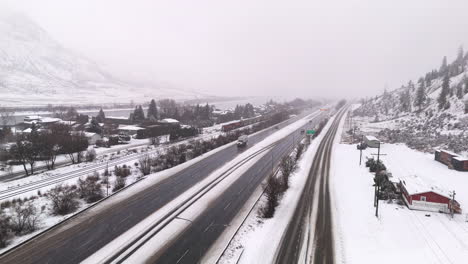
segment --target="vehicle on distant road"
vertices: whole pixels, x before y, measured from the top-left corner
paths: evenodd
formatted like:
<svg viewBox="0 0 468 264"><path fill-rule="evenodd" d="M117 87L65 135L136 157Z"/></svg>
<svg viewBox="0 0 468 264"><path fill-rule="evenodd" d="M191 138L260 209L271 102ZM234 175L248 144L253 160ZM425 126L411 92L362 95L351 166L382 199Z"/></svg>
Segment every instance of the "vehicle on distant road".
<svg viewBox="0 0 468 264"><path fill-rule="evenodd" d="M243 135L239 137L237 142L237 146L240 147L245 147L247 145L248 141L248 137L247 135Z"/></svg>

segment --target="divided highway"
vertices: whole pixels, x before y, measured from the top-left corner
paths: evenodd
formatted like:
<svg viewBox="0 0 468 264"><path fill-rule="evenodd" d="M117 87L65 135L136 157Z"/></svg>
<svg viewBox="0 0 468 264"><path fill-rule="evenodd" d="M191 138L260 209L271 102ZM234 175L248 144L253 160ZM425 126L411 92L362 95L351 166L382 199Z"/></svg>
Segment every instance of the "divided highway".
<svg viewBox="0 0 468 264"><path fill-rule="evenodd" d="M64 223L44 234L24 244L19 247L0 256L0 263L79 263L147 217L205 178L218 168L238 155L240 151L233 145L203 159L191 166L154 185L148 187L140 192L134 194L131 198L116 202L110 199L100 204L90 211L85 212L75 219ZM276 131L273 127L249 137L249 146L255 144ZM282 148L275 148L275 154L279 155L286 150L286 145L292 145L291 141L281 144ZM284 127L305 116L304 114L280 124L280 127ZM233 198L235 194L243 194L238 197L247 197L251 190L246 188L244 193L238 191L234 193L228 192ZM247 177L241 177L239 184L243 186L249 186L249 181L245 182ZM261 170L259 166L263 166L269 162L264 160L265 164L257 165L257 170ZM220 221L227 221L226 216L220 216ZM258 185L261 181L259 176L254 184ZM272 164L265 166L270 168ZM239 205L243 201L239 200Z"/></svg>
<svg viewBox="0 0 468 264"><path fill-rule="evenodd" d="M341 119L346 111L346 107L344 107L338 113L330 128L320 143L312 164L310 170L306 185L301 195L293 216L283 237L281 245L276 256L276 263L280 264L287 263L312 263L316 264L329 263L335 263L334 254L334 247L329 182L329 178L331 154L335 137L337 133Z"/></svg>
<svg viewBox="0 0 468 264"><path fill-rule="evenodd" d="M201 215L191 220L190 225L180 234L171 241L165 241L165 249L160 252L155 252L153 256L149 256L145 263L168 263L187 264L198 263L224 230L239 212L243 206L266 177L271 174L272 168L276 167L284 156L292 151L292 149L303 137L300 132L303 129L315 126L322 118L316 118L312 122L306 124L284 138L280 140L263 156L245 172L218 197L209 206ZM132 262L130 254L112 263L124 263L127 258Z"/></svg>

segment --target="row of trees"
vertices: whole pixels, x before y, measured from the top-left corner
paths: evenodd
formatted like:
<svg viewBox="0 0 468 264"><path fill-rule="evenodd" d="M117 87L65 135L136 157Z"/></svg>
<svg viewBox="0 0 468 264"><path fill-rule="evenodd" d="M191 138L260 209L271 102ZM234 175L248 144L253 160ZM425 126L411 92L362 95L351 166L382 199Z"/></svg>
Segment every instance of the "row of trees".
<svg viewBox="0 0 468 264"><path fill-rule="evenodd" d="M23 165L26 175L34 174L34 166L37 161L45 161L48 170L54 169L57 156L61 154L66 154L73 164L81 163L85 157L84 154L88 147L88 141L86 137L83 133L72 133L72 132L69 126L61 124L54 124L49 130L39 131L33 127L32 131L30 134L18 136L16 142L11 148L9 152L9 158L11 159L16 163ZM31 168L28 170L27 165Z"/></svg>
<svg viewBox="0 0 468 264"><path fill-rule="evenodd" d="M143 122L147 120L154 121L167 118L172 118L180 121L187 124L192 124L203 121L208 121L212 119L212 115L214 108L214 106L207 104L203 106L199 105L185 105L177 103L175 100L169 99L164 99L157 102L153 99L149 102L149 106L146 114L146 116L142 105L138 105L130 116L130 120L131 119L136 122Z"/></svg>
<svg viewBox="0 0 468 264"><path fill-rule="evenodd" d="M280 168L280 172L278 175L274 174L270 175L263 186L264 191L266 198L266 203L260 208L260 212L261 217L266 218L271 218L273 217L280 200L283 195L289 187L289 183L291 174L293 173L297 166L297 162L301 156L303 152L304 146L301 142L296 147L293 154L284 156L281 160L279 168Z"/></svg>

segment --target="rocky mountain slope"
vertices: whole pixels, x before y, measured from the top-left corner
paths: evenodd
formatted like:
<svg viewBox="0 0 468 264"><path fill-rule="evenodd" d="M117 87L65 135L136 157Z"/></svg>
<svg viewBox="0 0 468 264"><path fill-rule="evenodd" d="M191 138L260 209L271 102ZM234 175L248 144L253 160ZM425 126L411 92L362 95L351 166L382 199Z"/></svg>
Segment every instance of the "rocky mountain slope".
<svg viewBox="0 0 468 264"><path fill-rule="evenodd" d="M168 97L179 99L193 99L199 97L197 93L157 87L150 85L145 86L122 81L106 71L94 62L65 48L49 36L47 32L27 17L21 14L0 10L0 104L17 106L22 105L74 103L78 104L123 102L148 100L148 96L157 98Z"/></svg>
<svg viewBox="0 0 468 264"><path fill-rule="evenodd" d="M426 151L431 151L436 147L444 147L456 152L468 152L468 146L468 65L468 55L460 48L457 58L449 65L445 57L440 68L427 73L415 82L411 81L400 88L393 91L386 91L378 96L361 100L361 106L354 111L354 115L358 116L367 117L369 121L383 129L377 135L390 142L403 142L411 147Z"/></svg>

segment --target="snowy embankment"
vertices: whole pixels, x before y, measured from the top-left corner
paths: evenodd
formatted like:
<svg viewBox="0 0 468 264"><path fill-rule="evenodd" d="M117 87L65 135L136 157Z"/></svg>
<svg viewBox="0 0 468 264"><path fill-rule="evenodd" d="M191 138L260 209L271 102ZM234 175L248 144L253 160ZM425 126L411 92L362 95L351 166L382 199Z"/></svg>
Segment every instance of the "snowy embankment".
<svg viewBox="0 0 468 264"><path fill-rule="evenodd" d="M206 186L217 179L221 175L232 167L256 152L285 137L289 134L306 124L310 119L319 115L318 111L301 119L274 133L255 145L215 171L206 178L148 217L104 247L84 261L84 263L98 263L103 262L114 254L128 243L143 234L149 234L149 227L155 223L162 220L170 222L161 231L157 233L136 252L128 259L129 263L140 263L151 256L156 252L167 246L165 243L175 237L186 229L190 225L190 221L181 219L187 219L192 220L200 216L210 203L216 199L246 171L262 157L266 152L260 154L237 169L226 178L218 183L207 193L188 207L176 212L173 217L177 216L179 219L166 219L169 212L183 204L193 196L201 191ZM136 191L139 192L138 186L141 183L137 183L136 186L121 196L127 196ZM143 184L147 186L155 183L149 183L146 180ZM152 178L162 178L160 176Z"/></svg>
<svg viewBox="0 0 468 264"><path fill-rule="evenodd" d="M310 168L318 147L321 141L333 122L333 118L331 118L318 137L312 141L298 162L296 171L290 175L290 186L280 201L273 218L269 219L263 219L258 216L258 211L266 201L264 196L255 204L255 208L249 214L237 233L230 242L226 250L222 256L216 254L214 250L209 251L205 259L212 260L205 263L215 263L218 258L220 258L218 263L226 264L231 263L273 263L278 248L284 233L292 217L308 176ZM235 232L240 226L232 226L224 232ZM244 219L245 215L239 214L236 218ZM239 222L239 219L234 220Z"/></svg>
<svg viewBox="0 0 468 264"><path fill-rule="evenodd" d="M355 145L337 144L333 152L332 169L332 194L334 198L335 228L337 251L342 263L395 263L465 263L468 258L468 225L466 213L468 209L468 173L450 170L444 165L435 161L433 155L418 152L400 144L382 144L381 153L387 154L381 157L384 163L395 178L411 175L418 175L421 179L450 190L456 190L458 199L465 213L461 215L455 215L453 219L448 214L409 210L406 206L380 201L379 218L375 218L375 209L373 205L374 188L373 183L373 176L364 165L365 157L377 152L375 148L363 151L363 162L359 167L359 153Z"/></svg>

